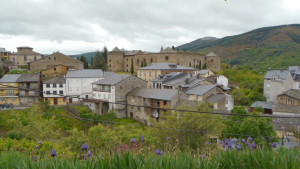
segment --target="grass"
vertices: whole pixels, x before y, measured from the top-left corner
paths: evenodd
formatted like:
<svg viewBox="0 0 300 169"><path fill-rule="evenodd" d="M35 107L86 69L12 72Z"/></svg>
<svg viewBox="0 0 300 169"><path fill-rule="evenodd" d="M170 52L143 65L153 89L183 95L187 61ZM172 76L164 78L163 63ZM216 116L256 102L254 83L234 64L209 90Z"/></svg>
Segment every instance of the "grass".
<svg viewBox="0 0 300 169"><path fill-rule="evenodd" d="M211 157L203 159L200 155L193 155L189 153L165 154L159 156L154 154L146 156L140 154L126 153L122 155L114 155L107 157L100 156L94 157L77 158L77 156L71 159L57 157L51 158L37 157L37 160L33 157L25 155L19 152L10 152L1 154L0 163L0 168L22 168L26 169L29 168L33 169L42 168L62 168L66 169L71 168L102 169L134 169L139 168L152 169L156 168L169 169L198 168L216 169L217 168L223 169L234 168L276 168L293 169L300 168L300 153L299 149L284 149L282 148L277 150L272 150L234 151L223 151Z"/></svg>

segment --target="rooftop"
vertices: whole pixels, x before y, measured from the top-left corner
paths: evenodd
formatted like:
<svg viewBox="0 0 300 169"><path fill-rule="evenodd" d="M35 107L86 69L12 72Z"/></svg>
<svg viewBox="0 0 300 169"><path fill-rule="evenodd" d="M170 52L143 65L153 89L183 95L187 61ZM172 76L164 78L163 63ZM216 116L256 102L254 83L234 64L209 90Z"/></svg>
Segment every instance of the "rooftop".
<svg viewBox="0 0 300 169"><path fill-rule="evenodd" d="M280 95L286 95L300 100L300 90L298 89L291 89L287 91Z"/></svg>
<svg viewBox="0 0 300 169"><path fill-rule="evenodd" d="M10 51L6 51L5 48L0 48L0 53L8 53Z"/></svg>
<svg viewBox="0 0 300 169"><path fill-rule="evenodd" d="M104 76L104 74L101 69L84 69L82 70L76 70L68 71L66 75L66 78L100 78Z"/></svg>
<svg viewBox="0 0 300 169"><path fill-rule="evenodd" d="M287 70L268 70L264 78L264 79L268 79L268 80L272 79L277 76L279 79L285 80L290 72Z"/></svg>
<svg viewBox="0 0 300 169"><path fill-rule="evenodd" d="M201 74L202 76L202 74L206 74L210 72L210 70L201 70L197 72L199 73L197 74Z"/></svg>
<svg viewBox="0 0 300 169"><path fill-rule="evenodd" d="M262 107L264 109L272 109L274 104L273 102L268 102L260 101L256 101L249 107L253 108Z"/></svg>
<svg viewBox="0 0 300 169"><path fill-rule="evenodd" d="M207 103L216 103L220 101L221 99L225 99L226 97L226 95L222 94L215 94L213 95L212 95L206 99Z"/></svg>
<svg viewBox="0 0 300 169"><path fill-rule="evenodd" d="M217 55L215 53L211 52L206 55L209 57L216 57Z"/></svg>
<svg viewBox="0 0 300 169"><path fill-rule="evenodd" d="M137 69L139 70L197 70L194 68L181 66L173 63L153 63L148 66Z"/></svg>
<svg viewBox="0 0 300 169"><path fill-rule="evenodd" d="M136 88L132 90L132 91L128 93L128 95L133 96L137 96L145 98L155 99L160 100L170 100L177 94L178 90L164 89L148 89L140 88Z"/></svg>
<svg viewBox="0 0 300 169"><path fill-rule="evenodd" d="M6 74L0 79L0 83L12 83L17 82L18 78L22 75L20 74Z"/></svg>
<svg viewBox="0 0 300 169"><path fill-rule="evenodd" d="M195 87L187 90L188 91L185 91L186 94L193 95L201 95L199 96L203 95L209 91L216 87L216 85L199 85Z"/></svg>
<svg viewBox="0 0 300 169"><path fill-rule="evenodd" d="M18 82L39 82L40 78L40 74L38 73L33 73L29 74L22 74L17 81Z"/></svg>
<svg viewBox="0 0 300 169"><path fill-rule="evenodd" d="M66 83L66 78L62 76L58 77L57 77L44 82L44 84L52 84L56 83L61 84Z"/></svg>
<svg viewBox="0 0 300 169"><path fill-rule="evenodd" d="M93 84L111 85L114 85L122 81L127 78L133 76L131 75L117 74L113 73L115 74L111 74L107 76L102 79L95 82Z"/></svg>

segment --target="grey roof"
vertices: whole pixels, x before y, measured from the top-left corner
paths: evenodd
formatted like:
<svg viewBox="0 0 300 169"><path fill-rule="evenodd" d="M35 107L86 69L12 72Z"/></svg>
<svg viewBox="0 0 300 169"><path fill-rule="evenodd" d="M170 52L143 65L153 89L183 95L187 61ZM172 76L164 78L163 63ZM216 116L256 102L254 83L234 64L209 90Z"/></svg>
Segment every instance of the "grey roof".
<svg viewBox="0 0 300 169"><path fill-rule="evenodd" d="M29 74L22 74L17 81L18 82L38 82L40 79L40 74L38 73L33 73Z"/></svg>
<svg viewBox="0 0 300 169"><path fill-rule="evenodd" d="M216 94L212 95L205 100L209 103L216 103L220 101L221 99L225 99L227 97L223 94Z"/></svg>
<svg viewBox="0 0 300 169"><path fill-rule="evenodd" d="M18 78L22 75L18 74L5 74L0 80L1 83L12 83L17 82Z"/></svg>
<svg viewBox="0 0 300 169"><path fill-rule="evenodd" d="M113 72L109 72L105 71L107 72L103 72L104 76L105 77L106 77L116 74Z"/></svg>
<svg viewBox="0 0 300 169"><path fill-rule="evenodd" d="M215 85L199 85L195 87L187 90L188 91L185 91L186 94L191 95L202 95L213 89L213 88L217 86Z"/></svg>
<svg viewBox="0 0 300 169"><path fill-rule="evenodd" d="M204 81L203 77L202 79L195 79L188 82L190 83L183 85L181 86L183 87L193 87L194 85L198 85L200 83Z"/></svg>
<svg viewBox="0 0 300 169"><path fill-rule="evenodd" d="M274 104L273 102L269 102L259 101L255 101L250 107L254 108L258 107L262 107L264 109L272 109Z"/></svg>
<svg viewBox="0 0 300 169"><path fill-rule="evenodd" d="M273 112L288 113L300 114L300 106L290 106L278 103L276 103L275 105L274 103Z"/></svg>
<svg viewBox="0 0 300 169"><path fill-rule="evenodd" d="M268 70L264 78L265 79L271 79L275 77L276 76L277 76L281 79L284 80L286 79L288 74L289 74L291 73L287 70Z"/></svg>
<svg viewBox="0 0 300 169"><path fill-rule="evenodd" d="M300 81L300 66L289 66L288 70L291 72L292 78L296 81Z"/></svg>
<svg viewBox="0 0 300 169"><path fill-rule="evenodd" d="M210 72L210 70L201 70L197 73L200 74L206 74Z"/></svg>
<svg viewBox="0 0 300 169"><path fill-rule="evenodd" d="M95 84L110 85L114 85L118 83L131 76L133 75L116 74L112 74L108 76L103 78L103 79L97 81L92 84Z"/></svg>
<svg viewBox="0 0 300 169"><path fill-rule="evenodd" d="M68 71L66 75L66 78L99 78L103 77L104 74L101 69L84 69L82 70L76 70Z"/></svg>
<svg viewBox="0 0 300 169"><path fill-rule="evenodd" d="M61 84L66 83L66 78L62 76L58 77L56 77L52 79L45 81L44 84L52 84L56 83Z"/></svg>
<svg viewBox="0 0 300 169"><path fill-rule="evenodd" d="M194 68L181 66L173 63L153 63L148 66L137 69L139 70L197 70Z"/></svg>
<svg viewBox="0 0 300 169"><path fill-rule="evenodd" d="M178 75L184 73L182 72L172 72L167 74L161 75L160 75L156 78L150 81L155 82L161 82L171 78L172 77L174 77Z"/></svg>
<svg viewBox="0 0 300 169"><path fill-rule="evenodd" d="M300 89L291 89L287 91L280 95L286 95L300 100Z"/></svg>
<svg viewBox="0 0 300 169"><path fill-rule="evenodd" d="M289 66L288 69L289 71L296 72L300 71L300 66Z"/></svg>
<svg viewBox="0 0 300 169"><path fill-rule="evenodd" d="M140 88L136 88L129 92L128 95L133 96L137 96L145 98L155 99L160 100L171 100L178 91L179 90L163 89L148 89Z"/></svg>
<svg viewBox="0 0 300 169"><path fill-rule="evenodd" d="M217 55L215 53L211 52L206 55L209 57L216 57Z"/></svg>
<svg viewBox="0 0 300 169"><path fill-rule="evenodd" d="M6 51L5 48L0 48L0 52L3 53L8 53L10 51Z"/></svg>

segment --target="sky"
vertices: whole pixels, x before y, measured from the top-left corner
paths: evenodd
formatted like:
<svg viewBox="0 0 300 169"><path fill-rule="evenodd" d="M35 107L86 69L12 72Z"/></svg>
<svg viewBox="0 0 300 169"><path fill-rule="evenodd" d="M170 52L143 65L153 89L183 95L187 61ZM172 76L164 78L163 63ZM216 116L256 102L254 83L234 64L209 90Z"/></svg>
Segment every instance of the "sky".
<svg viewBox="0 0 300 169"><path fill-rule="evenodd" d="M67 0L0 0L0 47L4 48L12 52L16 52L18 46L30 46L37 52L44 54L51 54L54 52L59 51L67 55L78 54L94 51L102 50L105 45L111 51L115 46L129 50L140 50L152 52L158 52L161 47L176 46L190 42L199 38L210 36L219 38L239 34L262 27L290 24L299 24L300 20L300 0L294 0L183 0Z"/></svg>

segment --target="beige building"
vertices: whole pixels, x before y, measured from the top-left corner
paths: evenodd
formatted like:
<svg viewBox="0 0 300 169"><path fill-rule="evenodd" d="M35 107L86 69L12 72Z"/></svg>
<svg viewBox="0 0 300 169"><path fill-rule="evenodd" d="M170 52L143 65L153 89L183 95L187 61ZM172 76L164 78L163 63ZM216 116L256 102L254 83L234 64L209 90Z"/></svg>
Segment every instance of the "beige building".
<svg viewBox="0 0 300 169"><path fill-rule="evenodd" d="M83 63L80 61L69 56L67 56L59 52L56 52L51 55L47 56L29 63L29 67L30 71L36 71L48 69L48 68L57 66L62 64L66 66L68 70L70 69L74 69L79 70L83 69Z"/></svg>
<svg viewBox="0 0 300 169"><path fill-rule="evenodd" d="M38 102L41 95L40 77L40 73L34 73L30 74L23 74L19 77L17 81L19 88L19 93L20 105L25 106L31 106L33 103Z"/></svg>
<svg viewBox="0 0 300 169"><path fill-rule="evenodd" d="M20 47L17 47L17 52L10 53L9 55L9 59L10 61L14 61L16 65L21 66L27 66L27 64L31 62L42 58L42 55L34 51L33 52L33 48L24 46Z"/></svg>
<svg viewBox="0 0 300 169"><path fill-rule="evenodd" d="M4 58L7 60L10 59L8 57L10 52L5 50L5 48L0 48L0 55L1 59Z"/></svg>
<svg viewBox="0 0 300 169"><path fill-rule="evenodd" d="M115 72L130 72L132 63L133 63L133 68L135 73L139 68L152 63L171 63L182 66L188 67L192 67L196 69L200 69L205 68L209 69L213 71L220 71L220 57L213 53L210 53L206 56L196 53L177 51L170 48L166 48L165 50L162 50L158 53L144 52L140 50L131 51L121 50L116 47L110 52L108 52L108 67L110 71Z"/></svg>

